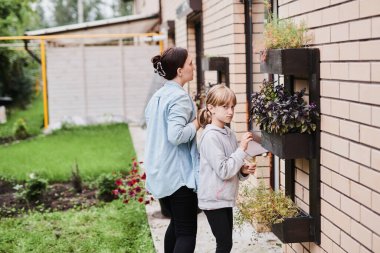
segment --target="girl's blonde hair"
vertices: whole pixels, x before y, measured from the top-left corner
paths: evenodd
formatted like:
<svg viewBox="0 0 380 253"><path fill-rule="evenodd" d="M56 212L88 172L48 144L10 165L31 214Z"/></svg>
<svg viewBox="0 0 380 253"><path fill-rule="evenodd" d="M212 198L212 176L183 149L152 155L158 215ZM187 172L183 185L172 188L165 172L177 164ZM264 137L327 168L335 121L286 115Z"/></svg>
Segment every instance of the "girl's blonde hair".
<svg viewBox="0 0 380 253"><path fill-rule="evenodd" d="M232 102L235 107L236 103L236 96L234 92L226 86L222 84L220 85L216 85L211 88L208 92L206 98L206 107L199 110L198 115L198 124L204 128L207 124L210 124L212 119L212 115L207 106L209 105L216 106L223 106L231 102Z"/></svg>

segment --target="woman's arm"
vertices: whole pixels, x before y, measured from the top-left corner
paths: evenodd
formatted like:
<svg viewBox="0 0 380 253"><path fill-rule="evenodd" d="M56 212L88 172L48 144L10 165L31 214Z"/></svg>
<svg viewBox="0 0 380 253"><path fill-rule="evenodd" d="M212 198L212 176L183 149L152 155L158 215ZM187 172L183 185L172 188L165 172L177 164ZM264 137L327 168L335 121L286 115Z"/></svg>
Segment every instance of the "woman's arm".
<svg viewBox="0 0 380 253"><path fill-rule="evenodd" d="M194 124L194 122L190 122L193 111L193 107L192 102L187 94L183 94L169 107L168 118L168 128L167 133L169 142L170 142L174 145L178 145L182 143L186 143L192 140L196 133L197 129L197 125Z"/></svg>

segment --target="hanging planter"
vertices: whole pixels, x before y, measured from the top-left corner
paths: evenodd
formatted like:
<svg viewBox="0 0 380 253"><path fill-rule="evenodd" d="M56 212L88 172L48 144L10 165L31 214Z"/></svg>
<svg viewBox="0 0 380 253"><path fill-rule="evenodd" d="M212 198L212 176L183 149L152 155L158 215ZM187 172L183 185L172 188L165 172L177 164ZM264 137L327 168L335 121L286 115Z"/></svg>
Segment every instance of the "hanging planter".
<svg viewBox="0 0 380 253"><path fill-rule="evenodd" d="M313 148L313 135L305 133L290 133L282 135L264 132L262 132L261 145L266 149L275 155L282 159L314 158L315 154Z"/></svg>
<svg viewBox="0 0 380 253"><path fill-rule="evenodd" d="M302 211L299 216L291 218L284 218L283 222L280 223L272 224L271 229L274 234L284 243L292 243L307 242L314 241L314 219Z"/></svg>
<svg viewBox="0 0 380 253"><path fill-rule="evenodd" d="M312 49L304 48L295 48L291 49L269 49L262 52L262 60L260 64L260 71L272 74L295 75L302 77L308 76L311 68L311 57Z"/></svg>

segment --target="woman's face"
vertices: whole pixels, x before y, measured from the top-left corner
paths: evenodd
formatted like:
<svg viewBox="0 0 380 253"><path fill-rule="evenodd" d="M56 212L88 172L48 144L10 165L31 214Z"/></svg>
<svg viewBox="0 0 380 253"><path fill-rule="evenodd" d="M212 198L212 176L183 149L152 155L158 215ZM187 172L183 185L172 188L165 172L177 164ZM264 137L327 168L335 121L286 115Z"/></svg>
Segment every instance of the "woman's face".
<svg viewBox="0 0 380 253"><path fill-rule="evenodd" d="M188 56L183 67L180 69L180 73L179 74L181 79L183 83L189 82L189 81L193 80L194 67L193 60L191 56Z"/></svg>

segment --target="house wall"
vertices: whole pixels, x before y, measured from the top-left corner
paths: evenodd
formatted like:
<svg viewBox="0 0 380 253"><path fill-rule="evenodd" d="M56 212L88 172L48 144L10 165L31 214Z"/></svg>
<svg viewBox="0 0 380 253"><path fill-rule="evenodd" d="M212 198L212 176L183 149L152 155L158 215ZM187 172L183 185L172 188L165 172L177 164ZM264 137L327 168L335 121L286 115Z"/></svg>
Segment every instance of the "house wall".
<svg viewBox="0 0 380 253"><path fill-rule="evenodd" d="M279 18L292 18L297 21L305 20L315 38L312 47L320 48L321 58L321 202L321 246L312 243L292 244L284 246L284 252L380 252L380 88L380 3L376 0L279 0ZM309 170L307 160L296 160L296 192L298 205L308 211L308 178Z"/></svg>
<svg viewBox="0 0 380 253"><path fill-rule="evenodd" d="M47 47L47 68L49 111L49 125L53 128L63 121L87 124L109 121L124 121L141 124L143 123L143 109L153 86L154 72L150 61L151 57L159 53L159 46L109 46L85 47Z"/></svg>

